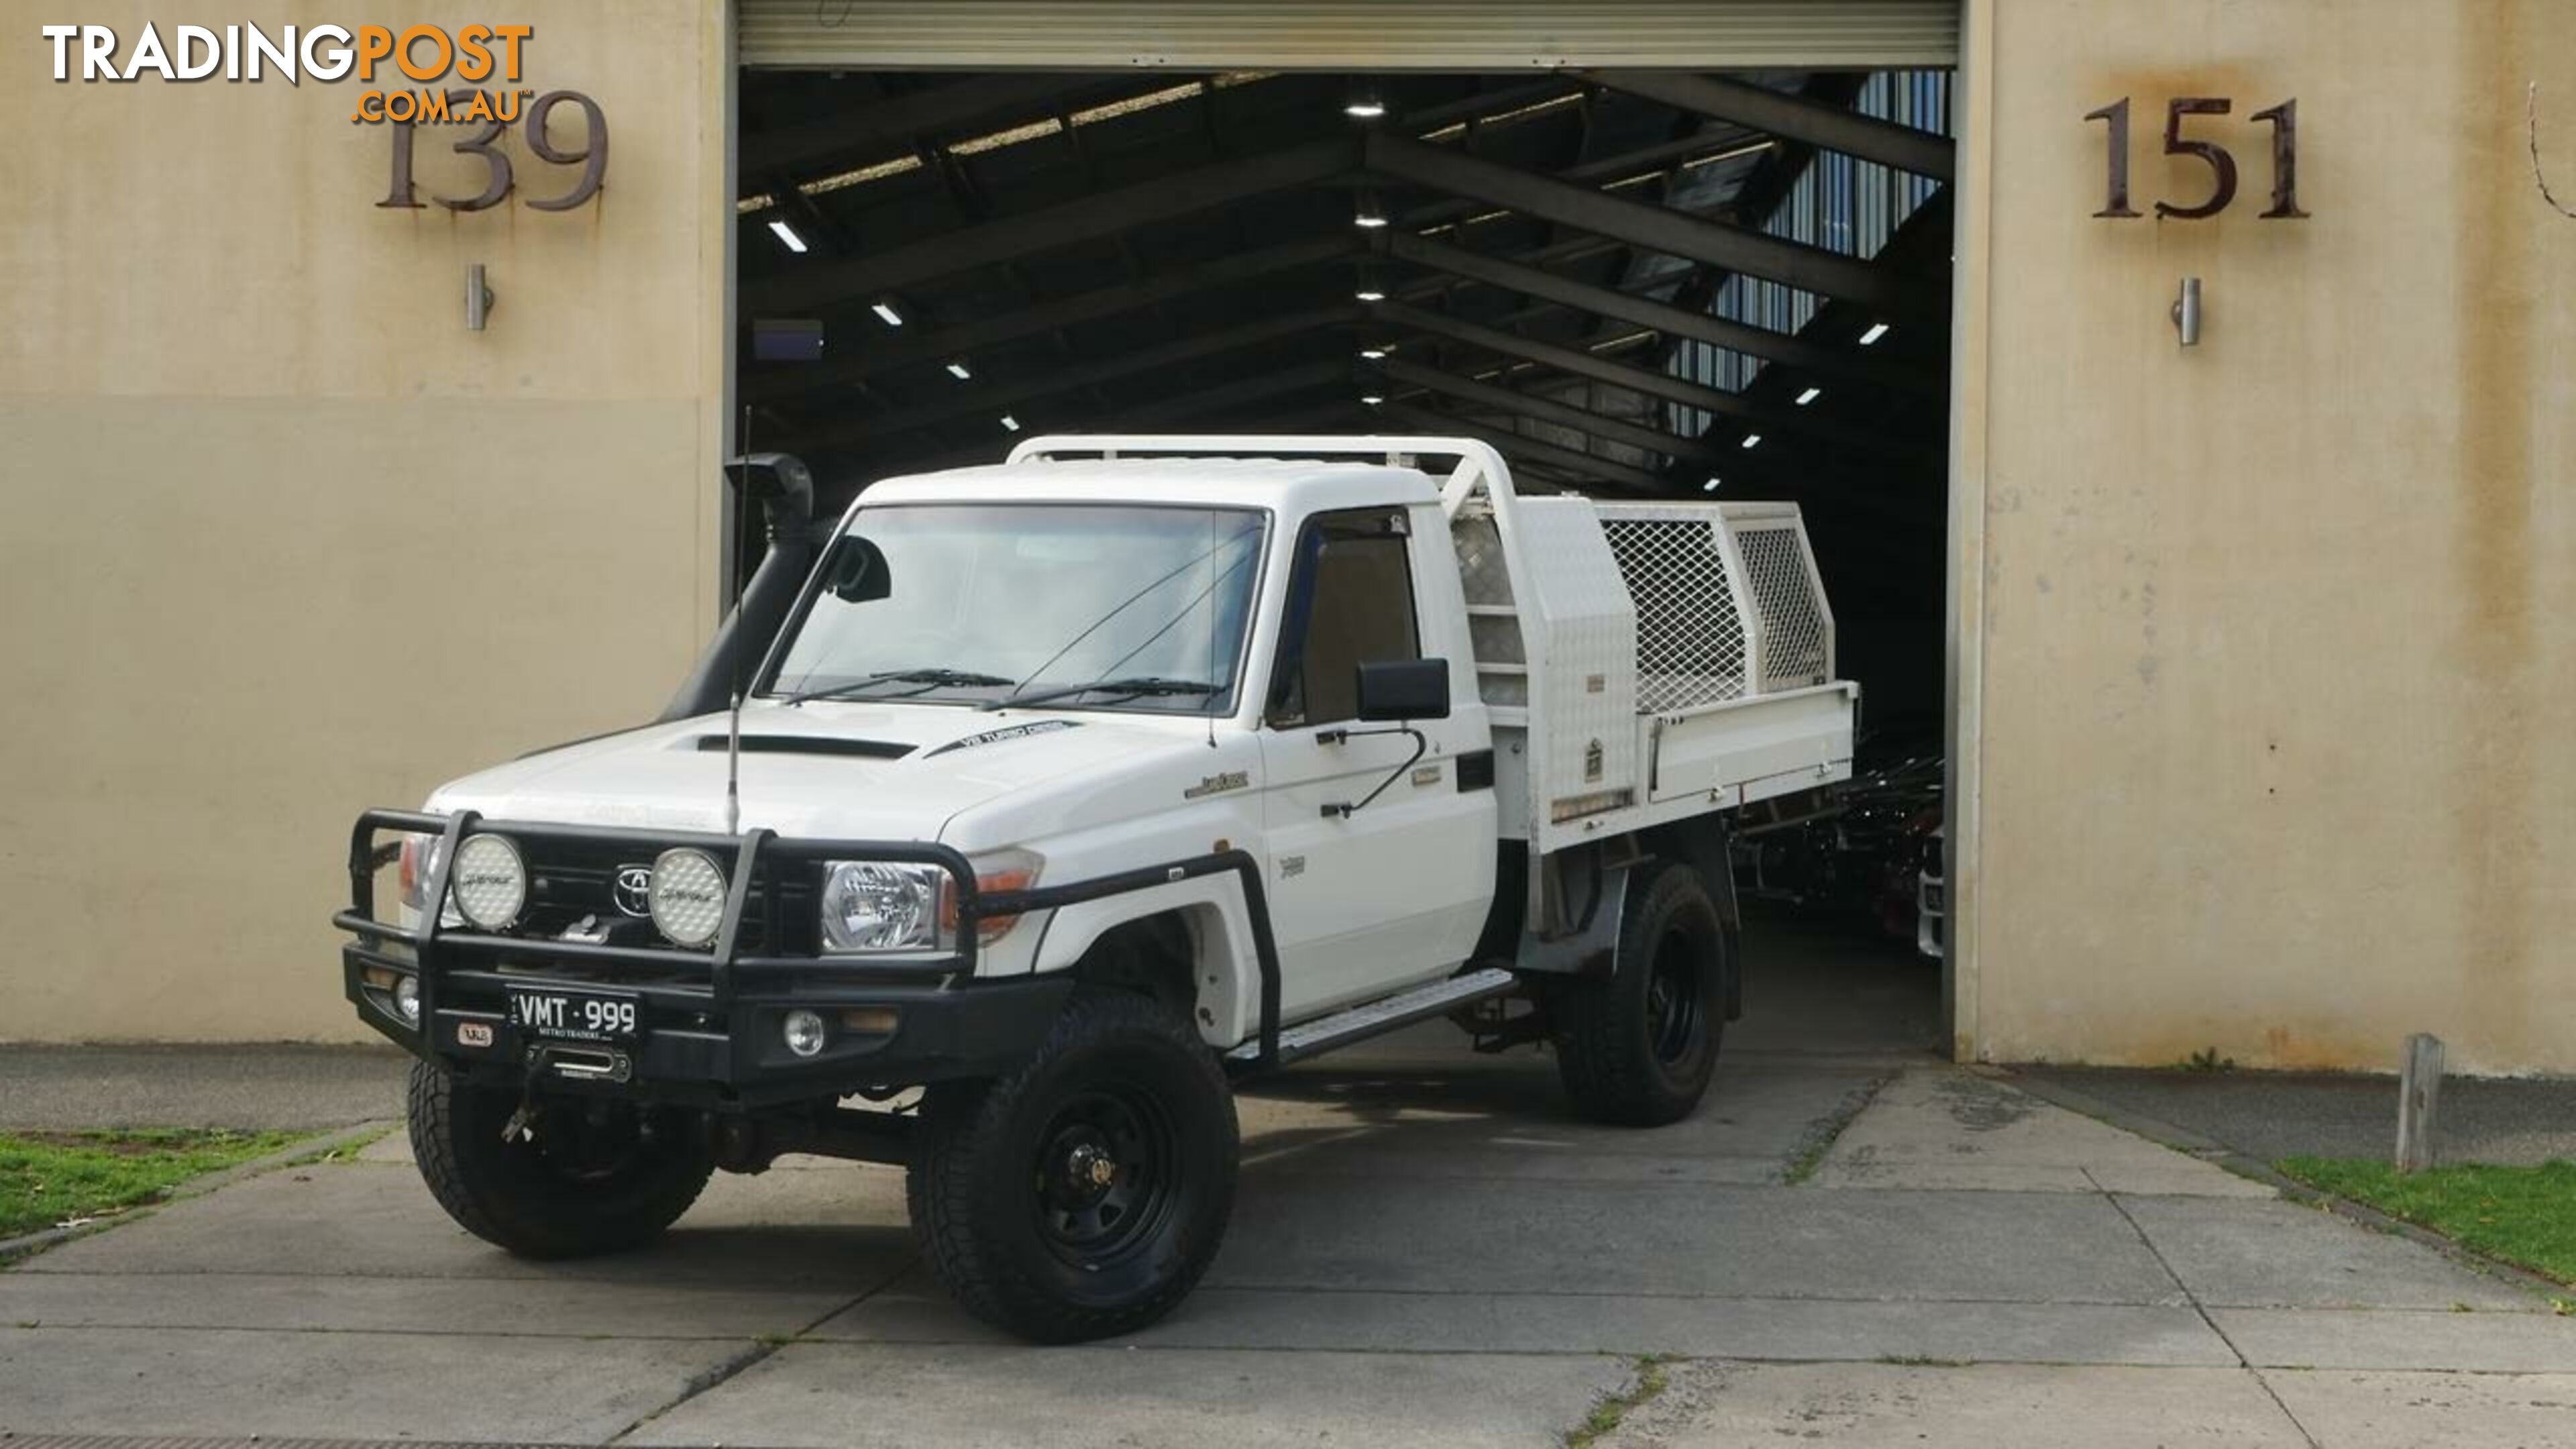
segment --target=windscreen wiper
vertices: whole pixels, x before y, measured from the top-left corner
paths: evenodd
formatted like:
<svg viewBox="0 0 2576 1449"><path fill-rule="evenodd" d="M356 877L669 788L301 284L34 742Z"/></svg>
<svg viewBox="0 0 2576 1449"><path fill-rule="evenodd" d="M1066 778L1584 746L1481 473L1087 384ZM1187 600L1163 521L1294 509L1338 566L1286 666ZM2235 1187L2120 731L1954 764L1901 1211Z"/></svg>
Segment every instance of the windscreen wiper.
<svg viewBox="0 0 2576 1449"><path fill-rule="evenodd" d="M983 703L979 708L987 712L1011 706L1051 701L1088 693L1101 693L1129 697L1149 695L1166 696L1219 693L1226 686L1205 681L1152 676L1129 676L1017 693L1002 699Z"/></svg>
<svg viewBox="0 0 2576 1449"><path fill-rule="evenodd" d="M897 682L950 687L989 687L1006 686L1016 682L1010 678L977 672L935 667L882 671L834 686L795 693L785 697L781 702L788 705L797 705L812 700L842 697L877 685Z"/></svg>

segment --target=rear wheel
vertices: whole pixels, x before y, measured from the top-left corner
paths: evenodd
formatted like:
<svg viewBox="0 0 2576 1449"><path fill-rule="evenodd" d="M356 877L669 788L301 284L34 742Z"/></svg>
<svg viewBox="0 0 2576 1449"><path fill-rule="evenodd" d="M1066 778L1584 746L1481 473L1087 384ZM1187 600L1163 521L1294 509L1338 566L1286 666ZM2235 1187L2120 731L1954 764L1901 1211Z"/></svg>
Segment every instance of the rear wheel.
<svg viewBox="0 0 2576 1449"><path fill-rule="evenodd" d="M1109 988L1077 991L1033 1060L1007 1079L935 1087L924 1103L925 1129L906 1187L914 1229L938 1277L969 1311L1018 1335L1043 1342L1077 1341L1133 1331L1159 1318L1189 1292L1213 1258L1230 1215L1239 1135L1229 1086L1213 1055L1184 1021L1144 996Z"/></svg>
<svg viewBox="0 0 2576 1449"><path fill-rule="evenodd" d="M1674 863L1631 885L1610 976L1561 980L1549 997L1550 1024L1563 1082L1577 1110L1598 1120L1629 1125L1664 1125L1689 1116L1704 1095L1714 1070L1723 1026L1725 939L1720 919L1694 869Z"/></svg>
<svg viewBox="0 0 2576 1449"><path fill-rule="evenodd" d="M638 1247L659 1235L694 1202L713 1172L705 1131L693 1113L646 1109L610 1099L542 1098L517 1130L503 1137L524 1099L515 1091L478 1086L417 1060L411 1067L406 1108L415 1160L434 1197L456 1222L473 1234L525 1258L569 1258Z"/></svg>

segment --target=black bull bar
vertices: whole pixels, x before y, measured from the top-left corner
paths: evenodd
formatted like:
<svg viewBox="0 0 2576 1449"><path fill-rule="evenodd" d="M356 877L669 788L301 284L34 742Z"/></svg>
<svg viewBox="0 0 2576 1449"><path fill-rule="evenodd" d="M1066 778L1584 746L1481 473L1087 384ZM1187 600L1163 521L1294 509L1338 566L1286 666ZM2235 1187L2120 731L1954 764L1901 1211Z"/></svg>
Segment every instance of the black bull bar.
<svg viewBox="0 0 2576 1449"><path fill-rule="evenodd" d="M444 815L379 809L363 812L353 827L349 848L350 906L333 914L333 925L353 937L342 950L346 992L369 1024L425 1060L493 1075L517 1069L515 1032L495 1006L509 986L546 983L502 968L507 961L587 968L605 980L583 983L633 994L661 1025L647 1035L638 1082L691 1089L673 1094L744 1104L815 1096L905 1076L926 1080L998 1070L1031 1027L1040 1035L1071 982L1062 974L977 980L980 921L1083 904L1204 876L1233 873L1243 889L1260 972L1259 1057L1241 1066L1255 1073L1277 1064L1281 971L1258 862L1235 849L1060 885L1005 891L983 891L965 854L937 842L794 838L759 828L739 835L485 819L473 810ZM727 867L726 898L716 936L705 950L507 935L440 923L460 843L480 833L504 834L521 846L703 850ZM742 950L755 884L769 871L768 909L777 912L783 872L830 858L934 865L948 875L958 917L947 950L885 962L778 951L779 923L768 921L759 955ZM764 1015L792 1004L834 1008L889 1005L904 1013L914 1041L816 1062L781 1061L758 1031ZM376 918L376 875L400 847L378 839L387 832L438 837L418 899L430 904L411 927ZM418 994L417 1025L372 1001L364 982L370 970L413 976ZM495 1049L480 1057L459 1044L460 1028Z"/></svg>

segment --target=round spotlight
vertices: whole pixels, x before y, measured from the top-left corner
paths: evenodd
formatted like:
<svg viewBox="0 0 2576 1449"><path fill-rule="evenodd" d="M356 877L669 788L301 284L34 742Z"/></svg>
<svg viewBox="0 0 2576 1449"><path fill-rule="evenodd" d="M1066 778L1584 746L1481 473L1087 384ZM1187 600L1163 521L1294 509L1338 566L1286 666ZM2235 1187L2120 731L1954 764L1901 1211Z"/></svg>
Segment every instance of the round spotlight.
<svg viewBox="0 0 2576 1449"><path fill-rule="evenodd" d="M683 847L664 851L653 864L650 888L650 913L656 927L673 943L688 948L706 947L716 938L726 905L726 881L720 865L706 851Z"/></svg>
<svg viewBox="0 0 2576 1449"><path fill-rule="evenodd" d="M417 1023L420 1017L420 1005L417 979L409 974L399 978L395 984L392 994L396 1009L406 1022Z"/></svg>
<svg viewBox="0 0 2576 1449"><path fill-rule="evenodd" d="M782 1021L782 1040L791 1053L799 1057L811 1058L819 1054L825 1046L827 1034L824 1021L817 1012L807 1009L798 1009L787 1012Z"/></svg>
<svg viewBox="0 0 2576 1449"><path fill-rule="evenodd" d="M509 838L494 834L469 835L457 848L451 883L451 896L459 912L473 925L487 932L500 932L515 923L527 899L527 872L519 850Z"/></svg>

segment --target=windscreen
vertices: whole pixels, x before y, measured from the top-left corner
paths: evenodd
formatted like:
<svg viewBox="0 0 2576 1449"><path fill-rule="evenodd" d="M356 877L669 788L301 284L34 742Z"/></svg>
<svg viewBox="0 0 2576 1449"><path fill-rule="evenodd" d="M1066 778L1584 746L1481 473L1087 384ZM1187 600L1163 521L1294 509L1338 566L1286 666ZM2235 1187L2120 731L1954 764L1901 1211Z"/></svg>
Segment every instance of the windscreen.
<svg viewBox="0 0 2576 1449"><path fill-rule="evenodd" d="M1257 511L1200 507L1050 504L931 504L862 508L820 564L822 584L784 651L766 691L789 696L822 693L869 699L991 703L1018 695L1048 695L1050 707L1192 713L1231 713L1267 518Z"/></svg>

